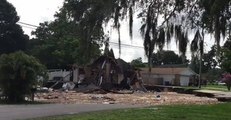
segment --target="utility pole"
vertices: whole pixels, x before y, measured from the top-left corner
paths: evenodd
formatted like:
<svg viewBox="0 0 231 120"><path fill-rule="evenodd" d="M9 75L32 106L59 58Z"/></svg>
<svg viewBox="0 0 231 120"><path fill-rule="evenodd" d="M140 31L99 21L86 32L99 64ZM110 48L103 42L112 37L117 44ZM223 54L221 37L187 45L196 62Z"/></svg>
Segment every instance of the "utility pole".
<svg viewBox="0 0 231 120"><path fill-rule="evenodd" d="M202 75L202 60L204 53L204 29L202 29L202 39L200 43L199 42L200 48L200 60L199 73L199 79L198 86L200 90L201 88L202 79L201 81L202 76L201 73Z"/></svg>
<svg viewBox="0 0 231 120"><path fill-rule="evenodd" d="M198 86L200 90L201 88L201 80L202 66L202 53L200 57L199 70L199 77Z"/></svg>

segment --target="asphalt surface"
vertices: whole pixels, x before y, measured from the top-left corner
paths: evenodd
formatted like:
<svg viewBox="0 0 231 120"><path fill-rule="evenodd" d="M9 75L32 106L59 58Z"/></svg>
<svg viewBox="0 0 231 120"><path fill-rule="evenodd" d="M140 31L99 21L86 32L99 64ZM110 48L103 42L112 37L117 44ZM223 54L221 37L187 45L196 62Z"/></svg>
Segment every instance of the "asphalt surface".
<svg viewBox="0 0 231 120"><path fill-rule="evenodd" d="M78 113L89 112L105 110L119 109L128 108L132 108L141 107L143 106L128 105L110 104L44 104L40 105L0 105L0 120L20 120L33 118L50 116L63 115L77 114Z"/></svg>

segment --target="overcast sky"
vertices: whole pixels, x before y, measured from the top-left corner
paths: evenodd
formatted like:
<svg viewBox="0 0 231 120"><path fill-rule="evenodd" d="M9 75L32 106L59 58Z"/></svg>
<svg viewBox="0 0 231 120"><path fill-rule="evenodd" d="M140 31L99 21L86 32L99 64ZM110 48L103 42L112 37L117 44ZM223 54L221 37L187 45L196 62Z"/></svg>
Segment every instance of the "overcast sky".
<svg viewBox="0 0 231 120"><path fill-rule="evenodd" d="M16 9L17 12L20 17L20 22L28 23L34 25L39 25L39 23L46 21L50 21L54 19L53 15L54 15L56 11L58 11L61 6L62 6L63 0L6 0L9 2L13 4ZM23 29L24 30L26 34L30 35L32 29L24 26Z"/></svg>
<svg viewBox="0 0 231 120"><path fill-rule="evenodd" d="M26 23L38 26L40 22L41 23L45 21L50 21L55 20L53 16L57 10L58 11L60 7L61 9L64 0L8 0L8 2L12 3L16 9L17 12L20 17L20 22ZM121 29L121 38L122 44L124 44L133 45L131 46L122 45L122 50L121 58L128 62L139 57L142 57L143 61L147 61L146 56L145 58L143 47L142 49L143 43L143 41L141 37L139 32L140 24L139 20L134 20L134 27L133 29L134 33L133 40L130 40L129 35L128 28L128 24L125 20L124 24L122 24ZM112 31L110 32L111 42L115 42L118 43L118 39L117 33L116 31ZM206 39L210 41L205 43L206 51L215 43L213 41L211 42L211 37L206 35ZM118 58L119 56L118 45L116 44L111 44L110 47L113 48L116 57ZM31 31L36 29L30 28L32 27L28 28L28 26L22 25L22 27L26 34L30 35ZM178 50L176 49L176 45L173 41L168 47L169 50L172 50L178 53ZM189 59L190 53L188 49L186 55ZM136 47L131 47L133 46L138 46ZM167 47L164 48L167 49Z"/></svg>

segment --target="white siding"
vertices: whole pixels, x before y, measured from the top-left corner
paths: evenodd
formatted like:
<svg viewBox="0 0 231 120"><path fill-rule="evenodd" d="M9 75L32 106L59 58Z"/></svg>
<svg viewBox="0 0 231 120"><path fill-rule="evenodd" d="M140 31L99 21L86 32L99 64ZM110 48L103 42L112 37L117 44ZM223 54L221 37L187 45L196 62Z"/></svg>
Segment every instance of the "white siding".
<svg viewBox="0 0 231 120"><path fill-rule="evenodd" d="M180 76L180 86L189 86L189 77L187 76Z"/></svg>
<svg viewBox="0 0 231 120"><path fill-rule="evenodd" d="M48 72L49 80L53 80L54 77L65 77L64 80L65 81L69 81L70 79L70 74L69 76L70 72L71 71L68 71L64 70L64 71L56 69L57 70L50 70L49 74Z"/></svg>

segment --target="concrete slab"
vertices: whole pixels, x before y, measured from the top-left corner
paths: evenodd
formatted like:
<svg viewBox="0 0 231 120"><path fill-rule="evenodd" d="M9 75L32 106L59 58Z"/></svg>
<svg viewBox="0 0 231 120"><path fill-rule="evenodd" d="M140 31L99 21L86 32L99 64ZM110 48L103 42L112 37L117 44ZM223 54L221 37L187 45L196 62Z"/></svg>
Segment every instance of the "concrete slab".
<svg viewBox="0 0 231 120"><path fill-rule="evenodd" d="M231 101L231 92L226 92L211 90L194 90L194 93L197 95L201 96L205 96L209 97L216 98L220 101Z"/></svg>

